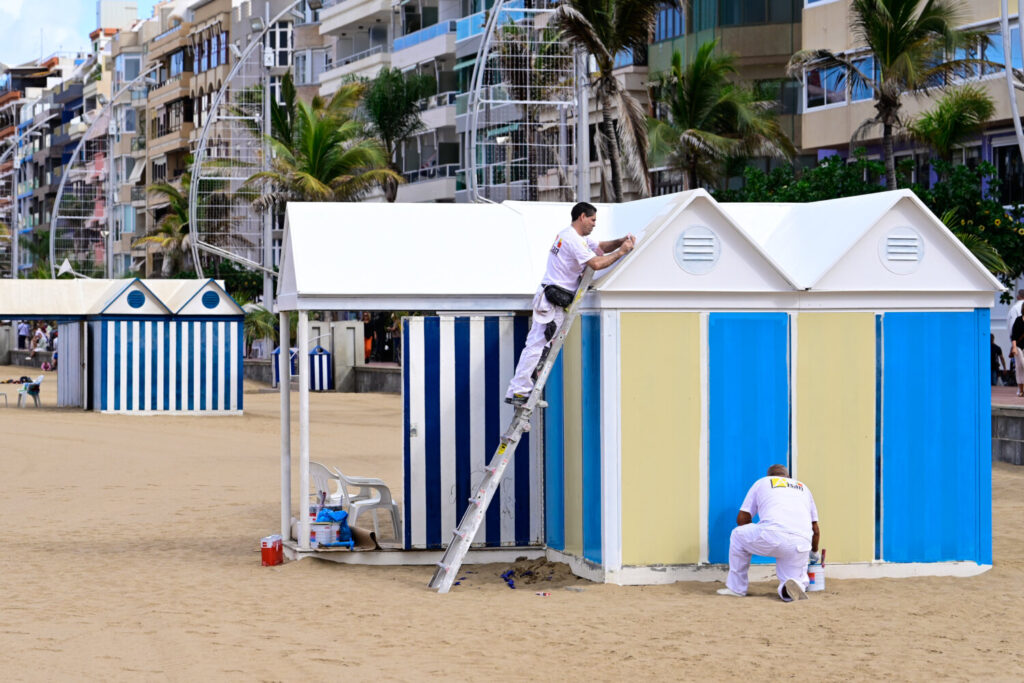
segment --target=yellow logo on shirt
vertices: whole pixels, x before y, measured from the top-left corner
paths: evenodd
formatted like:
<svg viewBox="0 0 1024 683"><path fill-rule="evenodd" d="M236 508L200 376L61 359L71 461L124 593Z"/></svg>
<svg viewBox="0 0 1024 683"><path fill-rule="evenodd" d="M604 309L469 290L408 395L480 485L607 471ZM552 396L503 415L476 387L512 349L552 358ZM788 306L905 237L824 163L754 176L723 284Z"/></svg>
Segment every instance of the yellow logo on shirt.
<svg viewBox="0 0 1024 683"><path fill-rule="evenodd" d="M800 482L781 477L772 477L770 480L771 488L792 488L802 490L805 486Z"/></svg>

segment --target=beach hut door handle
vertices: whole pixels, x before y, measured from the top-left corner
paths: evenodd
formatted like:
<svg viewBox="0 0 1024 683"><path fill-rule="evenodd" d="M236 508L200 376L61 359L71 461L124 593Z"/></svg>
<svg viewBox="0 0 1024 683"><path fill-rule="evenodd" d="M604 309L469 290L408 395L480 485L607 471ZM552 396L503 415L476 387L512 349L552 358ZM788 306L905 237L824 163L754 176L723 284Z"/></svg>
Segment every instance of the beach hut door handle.
<svg viewBox="0 0 1024 683"><path fill-rule="evenodd" d="M510 459L524 432L529 431L532 414L536 408L546 406L541 397L547 379L567 336L579 314L579 306L593 279L593 269L587 268L573 300L568 308L562 324L551 341L547 353L542 355L534 388L525 404L516 408L511 423L501 438L500 443L486 468L483 479L469 500L469 504L428 585L441 593L449 592L484 518L489 504L499 485ZM415 436L415 426L410 427L410 437Z"/></svg>

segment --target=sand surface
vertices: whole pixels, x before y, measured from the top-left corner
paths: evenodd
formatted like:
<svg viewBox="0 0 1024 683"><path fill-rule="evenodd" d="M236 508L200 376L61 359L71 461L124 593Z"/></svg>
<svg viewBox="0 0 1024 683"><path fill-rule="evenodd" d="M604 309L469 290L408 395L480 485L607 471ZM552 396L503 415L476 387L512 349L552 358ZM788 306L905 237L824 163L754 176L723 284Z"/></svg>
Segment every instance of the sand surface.
<svg viewBox="0 0 1024 683"><path fill-rule="evenodd" d="M773 584L755 584L745 600L716 596L714 582L651 587L596 585L554 571L551 583L522 580L511 591L500 576L509 566L467 567L467 580L446 597L427 590L430 567L358 567L306 560L268 569L260 566L258 539L279 527L278 395L247 392L243 417L125 417L55 409L55 384L43 383L44 410L15 409L16 387L0 385L12 404L0 410L0 515L6 545L0 555L0 674L3 680L465 680L881 679L1024 679L1024 468L995 464L993 476L995 568L979 577L827 582L827 591L788 606L775 599ZM312 456L358 475L381 476L401 495L401 402L395 395L312 395ZM20 369L0 367L0 379L20 373Z"/></svg>

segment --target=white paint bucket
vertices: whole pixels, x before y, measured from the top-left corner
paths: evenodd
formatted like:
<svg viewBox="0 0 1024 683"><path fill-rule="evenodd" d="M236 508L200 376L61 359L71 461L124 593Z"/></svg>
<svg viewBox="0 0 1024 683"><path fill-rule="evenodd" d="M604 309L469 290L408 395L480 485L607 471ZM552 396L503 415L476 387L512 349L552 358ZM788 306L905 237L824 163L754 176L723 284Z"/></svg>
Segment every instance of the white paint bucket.
<svg viewBox="0 0 1024 683"><path fill-rule="evenodd" d="M808 566L807 571L809 582L807 592L822 591L825 589L825 567L820 563L813 563Z"/></svg>
<svg viewBox="0 0 1024 683"><path fill-rule="evenodd" d="M330 543L334 540L331 537L331 523L311 523L311 541L315 540L317 544L322 545Z"/></svg>

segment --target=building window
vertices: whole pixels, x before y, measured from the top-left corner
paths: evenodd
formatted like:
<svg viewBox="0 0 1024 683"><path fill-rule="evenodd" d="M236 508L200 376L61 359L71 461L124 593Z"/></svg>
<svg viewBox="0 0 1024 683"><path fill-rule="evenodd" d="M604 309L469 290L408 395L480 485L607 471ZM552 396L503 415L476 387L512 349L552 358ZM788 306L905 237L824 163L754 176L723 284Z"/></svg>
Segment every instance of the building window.
<svg viewBox="0 0 1024 683"><path fill-rule="evenodd" d="M270 81L270 95L273 101L280 105L283 104L282 97L282 78L279 76L271 76Z"/></svg>
<svg viewBox="0 0 1024 683"><path fill-rule="evenodd" d="M811 69L805 70L805 92L806 96L805 109L811 109L836 104L846 103L846 79L843 67L836 67Z"/></svg>
<svg viewBox="0 0 1024 683"><path fill-rule="evenodd" d="M114 90L115 92L123 86L138 77L141 67L141 55L135 54L120 54L115 59L115 67Z"/></svg>
<svg viewBox="0 0 1024 683"><path fill-rule="evenodd" d="M226 31L220 33L220 63L224 65L228 64L228 34Z"/></svg>
<svg viewBox="0 0 1024 683"><path fill-rule="evenodd" d="M1016 145L994 147L992 151L993 155L993 162L997 169L997 177L1001 179L1000 190L1000 203L1005 205L1024 203L1024 164L1018 149Z"/></svg>
<svg viewBox="0 0 1024 683"><path fill-rule="evenodd" d="M311 82L308 71L309 51L297 51L294 55L294 78L296 85L304 85Z"/></svg>
<svg viewBox="0 0 1024 683"><path fill-rule="evenodd" d="M296 9L304 16L298 21L302 24L319 23L320 9L314 10L310 9L306 0L302 0Z"/></svg>
<svg viewBox="0 0 1024 683"><path fill-rule="evenodd" d="M283 22L277 22L267 33L268 47L275 53L275 64L282 67L291 66L292 38L292 26L291 22Z"/></svg>
<svg viewBox="0 0 1024 683"><path fill-rule="evenodd" d="M857 81L851 81L851 102L873 99L874 95L873 87L865 83ZM867 57L853 60L853 64L861 74L877 82L878 75L875 66L875 61L873 57Z"/></svg>
<svg viewBox="0 0 1024 683"><path fill-rule="evenodd" d="M208 39L201 40L199 44L201 51L201 61L200 72L208 71L209 65L210 40Z"/></svg>
<svg viewBox="0 0 1024 683"><path fill-rule="evenodd" d="M659 11L656 18L654 40L656 42L666 40L680 36L685 33L685 19L682 11L678 8L670 8Z"/></svg>
<svg viewBox="0 0 1024 683"><path fill-rule="evenodd" d="M214 34L211 39L210 58L210 68L216 68L219 63L219 55L220 51L219 46L219 34Z"/></svg>
<svg viewBox="0 0 1024 683"><path fill-rule="evenodd" d="M152 174L154 182L161 182L166 180L167 176L167 165L166 160L156 162L155 160L152 165Z"/></svg>
<svg viewBox="0 0 1024 683"><path fill-rule="evenodd" d="M184 51L177 51L170 55L169 66L169 77L173 78L182 74L184 70Z"/></svg>

